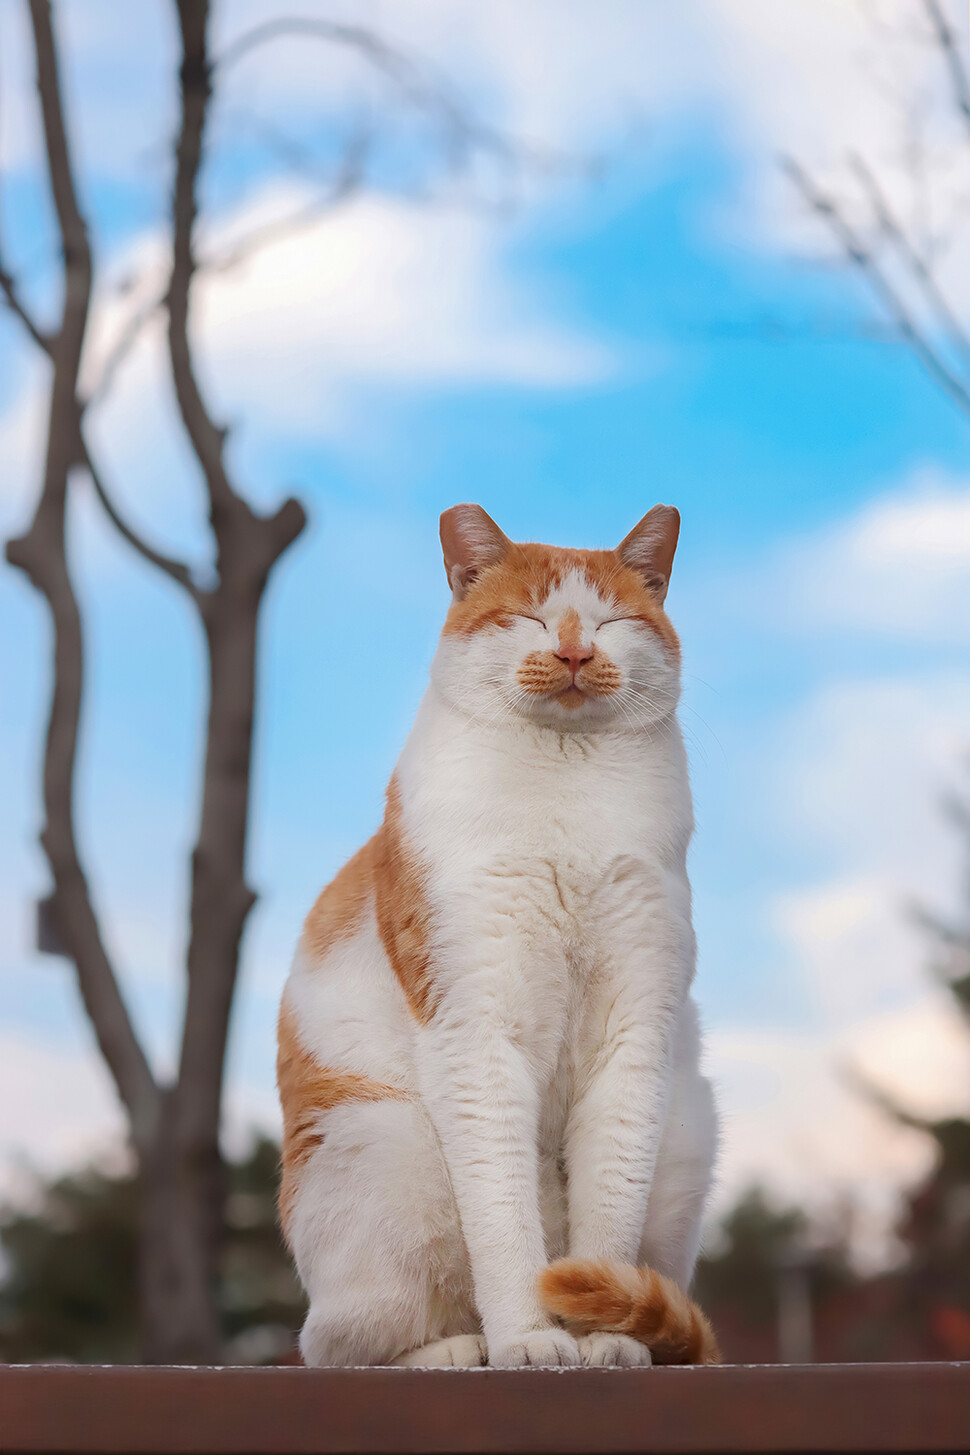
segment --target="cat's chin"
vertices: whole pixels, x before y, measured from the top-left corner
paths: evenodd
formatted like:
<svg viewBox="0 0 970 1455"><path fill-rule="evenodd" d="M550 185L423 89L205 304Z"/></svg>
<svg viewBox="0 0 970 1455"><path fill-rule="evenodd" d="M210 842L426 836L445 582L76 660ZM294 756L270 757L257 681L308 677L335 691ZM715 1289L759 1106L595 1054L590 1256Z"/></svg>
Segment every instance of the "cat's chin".
<svg viewBox="0 0 970 1455"><path fill-rule="evenodd" d="M543 727L560 733L573 731L584 733L608 731L615 728L629 728L635 725L625 720L601 700L587 694L579 693L574 697L563 694L540 699L528 705L517 709L519 719L535 727Z"/></svg>
<svg viewBox="0 0 970 1455"><path fill-rule="evenodd" d="M588 695L576 684L574 683L555 695L554 700L566 710L573 711L580 707L589 701Z"/></svg>

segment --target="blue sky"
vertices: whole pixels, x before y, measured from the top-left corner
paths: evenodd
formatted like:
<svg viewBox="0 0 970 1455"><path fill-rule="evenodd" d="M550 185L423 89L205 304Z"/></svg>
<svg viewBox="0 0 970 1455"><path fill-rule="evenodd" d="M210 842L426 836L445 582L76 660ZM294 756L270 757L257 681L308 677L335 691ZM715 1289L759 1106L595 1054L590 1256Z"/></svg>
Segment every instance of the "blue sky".
<svg viewBox="0 0 970 1455"><path fill-rule="evenodd" d="M613 545L656 500L677 504L685 522L668 605L685 648L685 711L699 826L692 864L701 952L698 989L727 1120L722 1197L755 1175L816 1201L848 1190L874 1208L920 1166L921 1148L852 1102L838 1076L850 1060L930 1110L963 1103L967 1055L923 968L923 948L904 915L907 896L947 905L957 891L957 856L936 806L970 740L970 428L901 348L847 336L814 337L811 323L872 316L857 279L812 263L825 249L780 185L774 156L787 143L821 166L848 135L889 156L890 121L847 87L864 33L842 8L795 0L784 36L770 5L666 8L605 0L595 26L582 6L347 2L331 12L372 22L415 49L503 127L606 165L596 181L568 167L525 182L517 207L490 211L444 189L420 207L401 192L404 171L435 166L423 132L390 130L373 189L340 211L199 287L197 330L209 393L233 424L232 462L251 499L267 505L292 488L307 502L312 524L273 578L264 618L250 866L260 900L247 935L230 1065L231 1127L273 1123L272 1052L275 1003L300 921L318 887L378 821L383 788L420 696L446 600L436 516L455 500L479 500L512 537L594 546ZM170 583L149 573L110 532L81 486L73 507L71 547L91 643L78 787L82 844L125 987L160 1066L171 1063L199 753L202 656L193 621ZM35 838L48 627L38 600L10 570L0 573L3 829L0 841L0 1175L27 1161L54 1166L109 1145L118 1121L64 964L31 955L29 906L45 884ZM139 5L138 25L102 1L61 0L66 66L87 204L107 277L151 289L164 215L173 40L164 4ZM280 44L227 86L206 181L212 247L307 198L252 139L250 107L324 156L365 90L382 117L382 96L344 60ZM178 433L156 336L151 329L93 424L119 499L155 540L205 561L202 494ZM0 0L2 238L43 308L51 289L20 6ZM7 535L25 521L37 475L43 374L9 318L0 316L0 523ZM87 365L93 370L131 301L103 290ZM274 7L225 0L217 34L232 37ZM785 342L758 337L763 317L792 322Z"/></svg>

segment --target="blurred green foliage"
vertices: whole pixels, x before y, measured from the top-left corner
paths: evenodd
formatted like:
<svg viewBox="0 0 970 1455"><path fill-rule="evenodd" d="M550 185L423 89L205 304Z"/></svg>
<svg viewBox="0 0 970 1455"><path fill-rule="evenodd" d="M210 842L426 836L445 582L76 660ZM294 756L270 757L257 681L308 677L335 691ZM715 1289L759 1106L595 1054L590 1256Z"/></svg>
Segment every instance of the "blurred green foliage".
<svg viewBox="0 0 970 1455"><path fill-rule="evenodd" d="M137 1360L139 1347L136 1234L139 1190L132 1176L112 1176L91 1168L50 1182L38 1182L32 1207L9 1208L0 1213L0 1359L10 1362L53 1360L129 1363ZM226 1361L244 1363L273 1362L293 1357L295 1334L303 1318L303 1298L277 1226L276 1200L279 1154L273 1141L258 1139L244 1158L227 1164L228 1188L220 1302Z"/></svg>

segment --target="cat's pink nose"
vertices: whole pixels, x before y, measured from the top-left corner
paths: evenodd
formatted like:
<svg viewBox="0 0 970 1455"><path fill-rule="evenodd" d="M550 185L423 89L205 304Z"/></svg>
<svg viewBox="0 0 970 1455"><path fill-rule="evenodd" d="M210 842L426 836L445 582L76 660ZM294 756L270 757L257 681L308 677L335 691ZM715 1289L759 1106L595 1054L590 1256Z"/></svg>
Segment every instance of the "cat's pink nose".
<svg viewBox="0 0 970 1455"><path fill-rule="evenodd" d="M583 646L572 643L567 645L561 644L556 651L557 658L568 664L574 677L575 677L582 665L591 660L593 655L592 645Z"/></svg>

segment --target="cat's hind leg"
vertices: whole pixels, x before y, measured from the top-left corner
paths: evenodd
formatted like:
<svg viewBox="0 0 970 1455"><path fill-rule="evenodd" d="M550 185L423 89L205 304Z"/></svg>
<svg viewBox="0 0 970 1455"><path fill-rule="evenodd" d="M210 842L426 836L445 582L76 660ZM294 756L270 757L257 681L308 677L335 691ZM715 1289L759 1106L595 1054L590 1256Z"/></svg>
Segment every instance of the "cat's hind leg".
<svg viewBox="0 0 970 1455"><path fill-rule="evenodd" d="M380 1365L432 1357L428 1345L452 1344L450 1363L455 1363L464 1346L455 1344L459 1336L477 1336L480 1327L474 1310L467 1256L443 1160L424 1108L410 1100L387 1100L343 1105L328 1112L322 1126L322 1140L305 1165L288 1224L289 1237L310 1305L299 1343L305 1363L316 1366ZM439 1348L438 1362L445 1362L445 1352Z"/></svg>
<svg viewBox="0 0 970 1455"><path fill-rule="evenodd" d="M699 1070L700 1040L696 1009L689 1000L683 1010L675 1052L671 1098L650 1192L638 1261L671 1279L684 1291L689 1288L700 1246L702 1220L712 1181L717 1151L718 1127L712 1086Z"/></svg>

